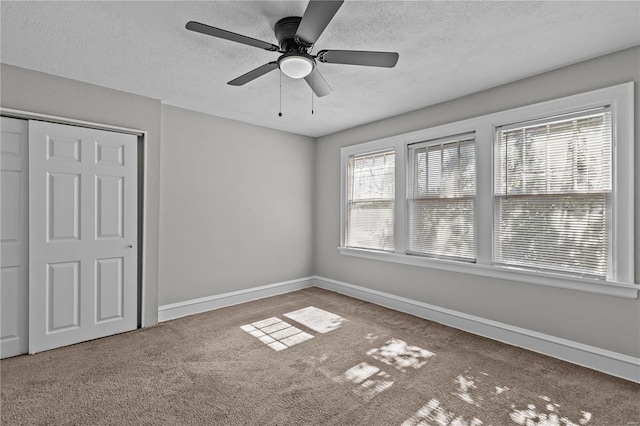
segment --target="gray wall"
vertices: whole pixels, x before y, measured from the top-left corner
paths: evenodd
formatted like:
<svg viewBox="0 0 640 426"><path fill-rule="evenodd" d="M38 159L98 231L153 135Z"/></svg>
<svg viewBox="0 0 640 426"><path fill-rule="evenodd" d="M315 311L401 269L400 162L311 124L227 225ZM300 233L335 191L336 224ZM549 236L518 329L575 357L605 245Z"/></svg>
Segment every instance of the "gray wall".
<svg viewBox="0 0 640 426"><path fill-rule="evenodd" d="M635 81L635 163L640 164L639 126L640 122L640 47L635 47L444 103L320 138L316 145L316 170L315 269L317 275L397 295L532 330L633 356L640 357L640 301L486 278L339 255L339 204L340 148L346 146L421 129L630 81ZM640 233L640 209L638 204L640 189L640 173L635 174L635 259L636 283L640 274L640 254L637 249Z"/></svg>
<svg viewBox="0 0 640 426"><path fill-rule="evenodd" d="M143 326L153 325L157 322L158 302L158 223L161 123L160 101L153 99L12 66L2 64L0 70L0 103L2 107L86 121L147 131L147 183L145 196L147 205L145 218L147 227L144 242L146 253L144 261L145 285Z"/></svg>
<svg viewBox="0 0 640 426"><path fill-rule="evenodd" d="M254 287L313 275L313 213L314 139L225 119L170 106L162 105L162 161L160 217L160 280L159 301L160 305Z"/></svg>

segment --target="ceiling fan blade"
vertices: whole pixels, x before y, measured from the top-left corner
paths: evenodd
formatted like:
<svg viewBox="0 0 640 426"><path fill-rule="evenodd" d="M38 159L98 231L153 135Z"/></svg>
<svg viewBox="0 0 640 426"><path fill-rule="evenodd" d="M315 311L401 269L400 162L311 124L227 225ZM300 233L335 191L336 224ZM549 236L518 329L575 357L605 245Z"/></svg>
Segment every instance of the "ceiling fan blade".
<svg viewBox="0 0 640 426"><path fill-rule="evenodd" d="M400 54L393 52L352 51L350 50L323 50L318 53L317 58L319 61L327 63L356 65L367 66L384 67L391 68L395 66Z"/></svg>
<svg viewBox="0 0 640 426"><path fill-rule="evenodd" d="M189 21L186 25L186 29L208 35L236 42L264 49L270 51L278 51L279 47L273 44L235 33L193 21Z"/></svg>
<svg viewBox="0 0 640 426"><path fill-rule="evenodd" d="M321 97L328 95L333 91L322 75L316 66L311 73L304 78L305 80L312 89L316 96Z"/></svg>
<svg viewBox="0 0 640 426"><path fill-rule="evenodd" d="M302 44L309 46L313 45L317 40L343 3L343 0L335 1L310 0L295 35L295 39Z"/></svg>
<svg viewBox="0 0 640 426"><path fill-rule="evenodd" d="M265 74L278 68L278 65L276 61L274 61L261 66L228 82L227 84L235 86L241 86Z"/></svg>

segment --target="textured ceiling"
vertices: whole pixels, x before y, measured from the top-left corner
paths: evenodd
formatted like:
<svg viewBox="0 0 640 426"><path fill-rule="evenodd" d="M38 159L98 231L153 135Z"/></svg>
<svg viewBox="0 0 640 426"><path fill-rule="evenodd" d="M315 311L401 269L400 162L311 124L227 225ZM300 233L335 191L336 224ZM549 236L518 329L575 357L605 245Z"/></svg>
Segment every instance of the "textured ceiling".
<svg viewBox="0 0 640 426"><path fill-rule="evenodd" d="M272 72L242 87L228 86L226 82L254 68L276 59L278 54L185 30L186 21L193 20L277 44L273 31L275 22L285 16L303 16L307 1L222 1L200 2L103 1L99 2L1 1L1 62L155 98L165 103L228 118L316 137L452 99L590 58L640 44L640 2L510 2L346 1L317 42L313 52L323 49L398 51L401 59L393 69L319 63L320 70L334 90L330 96L314 99L315 114L311 115L311 91L304 81L282 77L282 117L278 117L280 72Z"/></svg>

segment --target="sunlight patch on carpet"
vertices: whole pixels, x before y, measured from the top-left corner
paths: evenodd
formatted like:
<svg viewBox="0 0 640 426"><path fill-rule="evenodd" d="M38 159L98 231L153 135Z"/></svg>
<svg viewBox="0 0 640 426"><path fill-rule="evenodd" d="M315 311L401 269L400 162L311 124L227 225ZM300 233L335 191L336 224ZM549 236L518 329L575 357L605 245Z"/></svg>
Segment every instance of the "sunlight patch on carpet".
<svg viewBox="0 0 640 426"><path fill-rule="evenodd" d="M590 421L593 415L589 412L581 411L581 416L577 421L573 421L560 413L560 404L555 403L547 396L540 395L539 397L543 402L539 404L543 407L538 407L534 404L528 404L526 408L520 409L516 409L515 405L511 406L513 410L510 414L510 418L514 423L519 425L562 426L572 426L587 425Z"/></svg>
<svg viewBox="0 0 640 426"><path fill-rule="evenodd" d="M375 340L377 340L379 337L381 337L374 333L367 333L367 335L365 335L364 339L369 341L372 342Z"/></svg>
<svg viewBox="0 0 640 426"><path fill-rule="evenodd" d="M536 404L532 403L517 405L510 402L512 394L509 387L499 385L489 377L489 374L469 367L463 373L458 375L451 382L457 389L452 394L462 401L479 408L485 406L490 407L494 410L504 407L506 417L503 424L507 423L525 426L585 426L592 420L591 412L579 411L578 420L570 420L572 413L562 412L561 405L545 395L538 395L539 400ZM412 416L404 422L401 426L422 426L426 425L459 426L476 426L483 425L481 413L468 420L444 407L438 399L432 398Z"/></svg>
<svg viewBox="0 0 640 426"><path fill-rule="evenodd" d="M490 400L494 401L498 398L502 399L506 399L504 393L511 389L506 386L496 386L496 383L491 381L488 374L482 371L474 372L472 368L467 368L464 373L458 375L453 382L457 387L457 391L451 394L455 396L466 403L471 404L477 407L481 407L486 400ZM498 397L499 394L503 396Z"/></svg>
<svg viewBox="0 0 640 426"><path fill-rule="evenodd" d="M277 351L283 350L300 343L313 338L313 336L283 321L276 317L272 317L264 320L241 326L240 328L255 337L268 346Z"/></svg>
<svg viewBox="0 0 640 426"><path fill-rule="evenodd" d="M384 391L392 386L394 382L390 375L376 367L365 362L362 362L349 369L339 376L333 379L340 384L349 382L360 385L354 391L357 395L362 396L367 402L378 394Z"/></svg>
<svg viewBox="0 0 640 426"><path fill-rule="evenodd" d="M386 342L383 346L369 350L366 354L379 361L392 366L405 373L407 367L418 369L427 363L427 359L436 354L416 346L412 346L401 340L393 338Z"/></svg>
<svg viewBox="0 0 640 426"><path fill-rule="evenodd" d="M340 328L342 324L346 319L340 316L312 306L308 307L284 314L284 316L301 324L317 332L324 334Z"/></svg>
<svg viewBox="0 0 640 426"><path fill-rule="evenodd" d="M365 362L363 362L349 369L341 376L335 380L341 383L348 381L358 384L362 382L382 370L376 367Z"/></svg>
<svg viewBox="0 0 640 426"><path fill-rule="evenodd" d="M348 369L341 374L335 375L328 371L324 371L325 375L332 378L336 382L342 384L352 383L359 386L353 390L367 402L377 395L391 387L395 383L395 378L375 365L363 361ZM400 339L390 338L383 346L368 350L365 354L377 361L393 367L404 373L408 367L417 369L426 364L428 358L436 354L418 347L409 345ZM369 333L365 336L365 340L372 342L380 337L373 333Z"/></svg>
<svg viewBox="0 0 640 426"><path fill-rule="evenodd" d="M423 406L411 417L403 422L401 426L424 426L428 425L449 426L477 426L484 425L482 421L475 417L470 420L466 420L461 416L459 416L443 407L440 401L434 398L433 398Z"/></svg>

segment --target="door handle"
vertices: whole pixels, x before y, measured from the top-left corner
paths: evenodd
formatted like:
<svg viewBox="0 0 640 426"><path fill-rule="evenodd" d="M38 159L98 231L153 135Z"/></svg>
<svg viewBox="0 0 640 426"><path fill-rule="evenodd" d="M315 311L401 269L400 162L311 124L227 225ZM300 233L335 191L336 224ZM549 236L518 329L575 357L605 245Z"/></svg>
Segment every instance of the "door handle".
<svg viewBox="0 0 640 426"><path fill-rule="evenodd" d="M129 247L127 248L133 248L133 245L131 244L127 246Z"/></svg>

